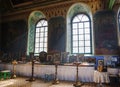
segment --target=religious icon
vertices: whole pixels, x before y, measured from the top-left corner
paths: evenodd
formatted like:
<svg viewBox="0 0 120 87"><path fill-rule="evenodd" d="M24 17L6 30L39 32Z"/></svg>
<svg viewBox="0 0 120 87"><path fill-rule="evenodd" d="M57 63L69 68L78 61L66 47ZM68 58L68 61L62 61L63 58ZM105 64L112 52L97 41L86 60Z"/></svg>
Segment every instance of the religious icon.
<svg viewBox="0 0 120 87"><path fill-rule="evenodd" d="M104 66L104 60L98 60L98 66Z"/></svg>
<svg viewBox="0 0 120 87"><path fill-rule="evenodd" d="M98 60L98 66L97 70L101 72L102 70L103 72L104 60Z"/></svg>

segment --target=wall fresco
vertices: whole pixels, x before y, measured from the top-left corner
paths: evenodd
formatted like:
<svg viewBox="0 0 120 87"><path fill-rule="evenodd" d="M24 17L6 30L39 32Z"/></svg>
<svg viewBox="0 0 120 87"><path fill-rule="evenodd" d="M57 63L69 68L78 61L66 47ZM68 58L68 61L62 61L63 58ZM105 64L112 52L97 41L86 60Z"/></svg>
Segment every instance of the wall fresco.
<svg viewBox="0 0 120 87"><path fill-rule="evenodd" d="M49 25L48 30L49 30L48 35L49 36L48 39L48 51L63 51L64 53L65 49L65 19L64 18L60 16L61 17L55 17L50 19L49 22L48 27Z"/></svg>
<svg viewBox="0 0 120 87"><path fill-rule="evenodd" d="M117 30L116 23L117 25L115 15L113 11L99 11L101 12L97 12L94 16L94 23L95 39L95 53L101 55L99 54L112 55L110 54L114 55L118 53L118 41L117 34Z"/></svg>

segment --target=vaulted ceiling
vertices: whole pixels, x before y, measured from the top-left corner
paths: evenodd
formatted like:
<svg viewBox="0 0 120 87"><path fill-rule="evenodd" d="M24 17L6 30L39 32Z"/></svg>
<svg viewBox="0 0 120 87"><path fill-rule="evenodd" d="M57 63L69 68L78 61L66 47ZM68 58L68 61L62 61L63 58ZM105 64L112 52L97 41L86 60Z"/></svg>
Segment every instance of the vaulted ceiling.
<svg viewBox="0 0 120 87"><path fill-rule="evenodd" d="M0 0L0 12L3 13L10 11L12 11L16 10L29 8L37 6L46 6L51 4L62 3L60 2L72 1L70 0Z"/></svg>
<svg viewBox="0 0 120 87"><path fill-rule="evenodd" d="M53 5L58 3L69 2L75 1L73 2L78 1L85 2L96 1L94 0L0 0L0 14L12 11L16 11L17 10L31 8L37 6L43 6L52 5L53 3ZM100 0L106 2L107 7L106 5L106 7L110 9L113 9L111 8L115 5L113 4L120 4L120 0Z"/></svg>

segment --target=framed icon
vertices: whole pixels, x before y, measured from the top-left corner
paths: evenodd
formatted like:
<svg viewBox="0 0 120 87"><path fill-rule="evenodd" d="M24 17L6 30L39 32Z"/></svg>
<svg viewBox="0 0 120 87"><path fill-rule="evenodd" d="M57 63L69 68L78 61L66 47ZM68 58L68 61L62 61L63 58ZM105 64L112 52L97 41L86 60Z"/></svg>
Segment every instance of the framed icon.
<svg viewBox="0 0 120 87"><path fill-rule="evenodd" d="M98 60L98 66L104 66L104 60Z"/></svg>
<svg viewBox="0 0 120 87"><path fill-rule="evenodd" d="M47 54L47 61L49 62L53 62L53 54Z"/></svg>

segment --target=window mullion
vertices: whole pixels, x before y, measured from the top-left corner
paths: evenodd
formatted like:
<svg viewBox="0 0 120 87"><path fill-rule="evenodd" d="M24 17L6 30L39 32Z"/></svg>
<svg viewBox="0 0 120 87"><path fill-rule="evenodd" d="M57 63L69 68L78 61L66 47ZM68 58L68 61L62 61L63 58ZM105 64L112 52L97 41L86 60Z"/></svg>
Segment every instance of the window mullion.
<svg viewBox="0 0 120 87"><path fill-rule="evenodd" d="M43 38L43 49L44 51L45 43L44 45L45 41L45 25L44 28L43 33L44 31Z"/></svg>
<svg viewBox="0 0 120 87"><path fill-rule="evenodd" d="M78 54L79 52L79 23L77 23L77 34L78 42L77 40L78 46Z"/></svg>
<svg viewBox="0 0 120 87"><path fill-rule="evenodd" d="M39 26L39 43L38 41L39 45L38 49L39 47L39 53L40 51L40 39L41 41L40 37L41 33L41 28Z"/></svg>
<svg viewBox="0 0 120 87"><path fill-rule="evenodd" d="M84 21L83 24L83 32L84 40L83 38L84 42L83 40L84 44L84 54L85 52L85 30Z"/></svg>

